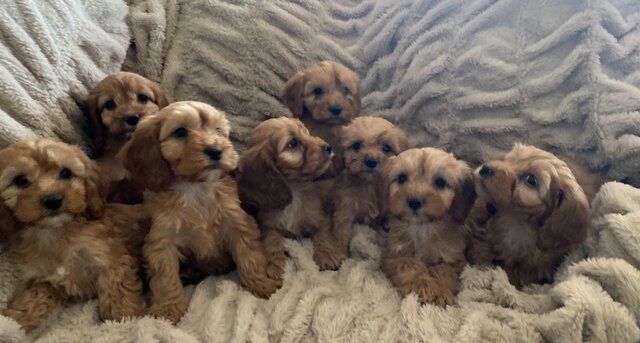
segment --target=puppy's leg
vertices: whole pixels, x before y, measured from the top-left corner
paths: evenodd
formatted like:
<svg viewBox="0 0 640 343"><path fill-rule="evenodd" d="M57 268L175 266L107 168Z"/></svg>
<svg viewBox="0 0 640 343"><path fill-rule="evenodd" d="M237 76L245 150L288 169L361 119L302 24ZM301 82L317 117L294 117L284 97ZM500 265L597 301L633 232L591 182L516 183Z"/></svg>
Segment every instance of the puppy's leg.
<svg viewBox="0 0 640 343"><path fill-rule="evenodd" d="M319 267L320 270L338 270L341 264L347 257L346 252L341 250L338 246L337 240L331 231L329 223L322 223L316 231L313 238L314 252L314 260Z"/></svg>
<svg viewBox="0 0 640 343"><path fill-rule="evenodd" d="M349 253L349 248L350 242L353 236L353 224L356 219L356 214L354 210L346 206L341 206L336 208L333 217L333 229L336 241L337 248L342 254L343 259L347 257ZM342 260L338 263L341 264Z"/></svg>
<svg viewBox="0 0 640 343"><path fill-rule="evenodd" d="M143 254L145 259L150 291L150 304L149 313L153 316L167 319L175 323L179 321L187 310L187 306L182 285L179 274L179 252L176 246L172 242L165 229L153 226L146 239L143 249Z"/></svg>
<svg viewBox="0 0 640 343"><path fill-rule="evenodd" d="M241 284L257 296L267 298L281 287L283 281L270 278L267 274L267 259L260 237L260 231L251 217L238 207L226 212L231 215L228 218L232 232L229 233L230 239L230 251L237 268L237 273Z"/></svg>
<svg viewBox="0 0 640 343"><path fill-rule="evenodd" d="M98 280L98 292L100 316L103 320L121 320L128 317L144 316L144 301L141 295L142 291L142 284L138 274L138 267L136 259L126 253L124 254L119 254L115 260L109 262L101 273Z"/></svg>
<svg viewBox="0 0 640 343"><path fill-rule="evenodd" d="M27 331L35 328L50 314L52 310L59 306L64 300L61 292L57 290L49 283L36 283L31 287L17 294L9 301L7 309L3 310L3 315L7 316L13 319L17 322Z"/></svg>
<svg viewBox="0 0 640 343"><path fill-rule="evenodd" d="M266 229L264 235L264 248L268 262L267 267L267 275L272 278L277 279L282 279L286 262L286 258L284 244L284 237L274 229Z"/></svg>
<svg viewBox="0 0 640 343"><path fill-rule="evenodd" d="M459 276L464 266L463 262L450 264L446 263L442 263L428 268L430 274L434 279L438 280L438 283L441 287L434 289L436 303L442 306L453 303L457 292L459 281Z"/></svg>

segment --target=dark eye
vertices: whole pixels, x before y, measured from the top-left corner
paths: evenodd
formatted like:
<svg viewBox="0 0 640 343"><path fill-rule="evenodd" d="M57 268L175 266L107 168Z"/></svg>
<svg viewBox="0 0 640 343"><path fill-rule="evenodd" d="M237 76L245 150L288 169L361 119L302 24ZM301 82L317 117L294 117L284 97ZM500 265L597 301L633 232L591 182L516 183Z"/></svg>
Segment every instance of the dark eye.
<svg viewBox="0 0 640 343"><path fill-rule="evenodd" d="M382 151L385 153L389 153L393 151L391 147L388 145L383 145L382 147Z"/></svg>
<svg viewBox="0 0 640 343"><path fill-rule="evenodd" d="M319 88L314 88L312 92L313 92L313 94L317 95L321 95L323 93L323 89L318 87Z"/></svg>
<svg viewBox="0 0 640 343"><path fill-rule="evenodd" d="M446 187L446 182L445 180L441 178L437 178L434 183L435 187L442 189Z"/></svg>
<svg viewBox="0 0 640 343"><path fill-rule="evenodd" d="M397 178L397 182L400 184L404 184L407 180L407 178L406 174L399 174Z"/></svg>
<svg viewBox="0 0 640 343"><path fill-rule="evenodd" d="M117 106L116 102L114 100L110 99L111 100L106 101L104 105L104 108L108 110L114 110Z"/></svg>
<svg viewBox="0 0 640 343"><path fill-rule="evenodd" d="M71 170L67 168L63 168L59 173L59 178L62 179L67 179L71 178L72 174Z"/></svg>
<svg viewBox="0 0 640 343"><path fill-rule="evenodd" d="M188 133L187 129L180 127L182 128L176 128L178 129L174 130L174 136L178 138L180 138L184 137L188 135Z"/></svg>
<svg viewBox="0 0 640 343"><path fill-rule="evenodd" d="M349 89L345 87L344 90L344 95L348 95L350 93Z"/></svg>
<svg viewBox="0 0 640 343"><path fill-rule="evenodd" d="M149 99L147 95L143 94L138 94L137 99L138 97L138 101L142 103L146 103Z"/></svg>
<svg viewBox="0 0 640 343"><path fill-rule="evenodd" d="M352 149L355 151L359 151L361 148L362 143L360 142L356 142L352 144Z"/></svg>
<svg viewBox="0 0 640 343"><path fill-rule="evenodd" d="M535 176L531 174L528 174L525 179L528 185L532 187L536 187L537 185L537 180Z"/></svg>
<svg viewBox="0 0 640 343"><path fill-rule="evenodd" d="M289 142L287 146L288 148L292 148L292 149L297 147L298 145L298 140L296 138L292 138Z"/></svg>
<svg viewBox="0 0 640 343"><path fill-rule="evenodd" d="M13 182L16 186L21 188L26 187L30 184L30 182L28 178L24 175L19 175L14 178Z"/></svg>

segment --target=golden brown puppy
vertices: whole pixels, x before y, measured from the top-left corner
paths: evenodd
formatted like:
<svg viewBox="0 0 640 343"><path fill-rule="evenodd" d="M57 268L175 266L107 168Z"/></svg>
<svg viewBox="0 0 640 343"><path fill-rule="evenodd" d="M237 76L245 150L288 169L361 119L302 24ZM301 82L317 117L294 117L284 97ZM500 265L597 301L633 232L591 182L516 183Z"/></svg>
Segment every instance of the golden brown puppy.
<svg viewBox="0 0 640 343"><path fill-rule="evenodd" d="M342 257L347 257L350 241L353 234L353 224L357 221L364 221L371 226L376 225L380 205L379 203L376 184L379 180L379 171L389 159L408 149L408 141L406 136L401 130L385 119L373 117L358 117L342 130L342 151L344 152L345 168L336 180L334 187L333 202L333 230L339 248L342 253Z"/></svg>
<svg viewBox="0 0 640 343"><path fill-rule="evenodd" d="M323 205L331 186L331 180L313 181L327 170L331 163L332 155L331 147L323 140L311 135L303 123L296 119L282 117L265 121L255 128L249 139L246 152L242 157L238 171L241 201L257 209L258 222L264 231L265 246L269 263L268 272L271 277L281 278L286 259L284 247L284 237L299 238L312 233L315 250L314 259L321 269L326 269L338 265L335 244L331 236L331 226L330 215L324 210Z"/></svg>
<svg viewBox="0 0 640 343"><path fill-rule="evenodd" d="M299 71L288 80L281 90L281 98L283 102L291 111L295 117L300 119L314 136L319 136L335 149L334 165L329 173L333 175L342 169L342 153L339 148L341 128L360 115L360 95L357 75L345 66L332 61L323 61L314 64L303 71Z"/></svg>
<svg viewBox="0 0 640 343"><path fill-rule="evenodd" d="M531 146L517 145L501 160L488 162L476 170L476 186L479 196L478 200L468 224L474 237L472 248L469 253L470 260L475 263L493 263L501 266L507 273L512 283L518 287L532 283L551 282L558 266L567 252L585 239L590 225L590 207L586 196L567 164L552 154Z"/></svg>
<svg viewBox="0 0 640 343"><path fill-rule="evenodd" d="M475 200L475 195L472 171L465 162L457 160L450 154L440 150L431 148L407 150L388 162L383 171L383 193L387 195L385 212L389 219L390 232L388 246L382 258L382 269L403 296L414 291L422 302L434 302L441 305L450 304L453 300L457 289L459 273L466 264L465 253L468 241L464 227L464 222Z"/></svg>
<svg viewBox="0 0 640 343"><path fill-rule="evenodd" d="M157 112L168 104L167 100L159 85L135 73L121 72L105 77L90 93L87 99L87 109L86 113L98 163L103 174L111 180L108 198L112 202L139 203L142 199L142 189L137 185L132 183L121 163L115 157L123 145L130 137L140 119Z"/></svg>
<svg viewBox="0 0 640 343"><path fill-rule="evenodd" d="M118 235L109 216L96 220L104 211L103 193L105 189L100 178L97 165L79 149L65 144L46 140L18 142L0 151L0 209L3 227L3 241L8 243L9 250L16 260L21 276L26 282L26 288L13 296L3 314L14 319L27 330L37 327L54 308L69 300L78 299L83 300L98 297L100 318L117 320L144 314L144 304L141 294L141 282L137 275L139 263L125 247L124 238Z"/></svg>
<svg viewBox="0 0 640 343"><path fill-rule="evenodd" d="M228 174L236 168L238 157L229 139L229 124L223 113L206 104L192 101L184 101L171 104L156 114L141 121L131 139L122 150L125 165L132 174L133 180L145 186L149 191L145 193L145 205L152 214L152 224L144 244L143 251L151 294L150 314L177 322L187 309L180 277L179 263L189 261L191 267L208 274L226 273L236 266L240 283L258 296L267 297L278 289L282 282L268 278L266 274L267 263L260 240L260 232L252 218L241 209L235 181Z"/></svg>

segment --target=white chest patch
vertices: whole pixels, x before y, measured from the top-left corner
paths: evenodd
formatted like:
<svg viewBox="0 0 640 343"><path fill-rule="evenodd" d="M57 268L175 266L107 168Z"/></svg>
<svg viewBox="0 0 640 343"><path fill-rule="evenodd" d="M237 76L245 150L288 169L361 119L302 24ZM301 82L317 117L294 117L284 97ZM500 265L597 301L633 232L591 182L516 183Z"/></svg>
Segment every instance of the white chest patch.
<svg viewBox="0 0 640 343"><path fill-rule="evenodd" d="M420 246L424 244L427 240L430 234L433 230L432 224L428 223L410 223L407 228L407 231L410 235L416 246Z"/></svg>
<svg viewBox="0 0 640 343"><path fill-rule="evenodd" d="M499 224L501 227L508 228L505 232L502 242L504 247L507 247L511 250L509 255L516 255L523 251L529 254L533 251L537 251L535 229L530 227L519 218L512 218L508 216L504 216L499 219Z"/></svg>
<svg viewBox="0 0 640 343"><path fill-rule="evenodd" d="M182 206L192 208L204 207L208 208L210 199L210 192L212 191L207 183L182 182L176 183L173 187L174 191L175 191L180 195L179 200Z"/></svg>
<svg viewBox="0 0 640 343"><path fill-rule="evenodd" d="M290 204L284 209L280 218L280 227L285 230L293 232L297 232L298 228L296 227L299 223L299 217L303 215L302 213L303 205L302 193L298 190L292 189L292 199Z"/></svg>

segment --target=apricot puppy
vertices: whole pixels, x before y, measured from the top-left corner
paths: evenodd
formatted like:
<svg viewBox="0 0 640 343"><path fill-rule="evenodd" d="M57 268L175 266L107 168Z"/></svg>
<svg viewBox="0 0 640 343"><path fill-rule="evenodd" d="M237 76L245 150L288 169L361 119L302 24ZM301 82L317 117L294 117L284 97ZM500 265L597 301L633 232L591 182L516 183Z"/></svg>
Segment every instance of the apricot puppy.
<svg viewBox="0 0 640 343"><path fill-rule="evenodd" d="M339 265L336 246L331 236L331 225L330 214L325 211L323 204L331 188L331 180L314 181L330 167L333 149L323 140L311 135L303 123L296 119L281 117L262 122L254 129L248 142L247 149L240 162L238 173L241 201L256 209L259 224L264 231L264 242L269 262L268 272L271 277L281 278L286 259L284 247L284 237L298 238L313 234L314 258L320 269L327 269Z"/></svg>
<svg viewBox="0 0 640 343"><path fill-rule="evenodd" d="M145 206L152 216L152 225L143 245L143 253L150 284L150 314L176 322L181 318L187 309L180 277L180 262L187 263L189 268L193 268L207 274L227 273L236 267L240 283L257 296L267 297L280 287L281 282L267 277L266 270L267 263L260 239L260 232L252 218L241 209L235 181L228 174L236 168L238 156L229 139L230 127L224 113L206 104L192 101L183 101L171 104L153 116L143 119L122 151L125 165L132 174L133 180L145 186L148 190L145 194Z"/></svg>
<svg viewBox="0 0 640 343"><path fill-rule="evenodd" d="M345 66L333 61L322 61L312 65L303 71L297 72L286 82L281 91L281 98L283 102L291 111L296 118L300 119L314 136L319 136L335 149L334 165L328 174L334 175L342 169L342 151L339 150L341 129L355 118L360 115L360 94L357 75Z"/></svg>
<svg viewBox="0 0 640 343"><path fill-rule="evenodd" d="M100 318L117 320L144 314L144 304L141 294L141 282L137 274L139 264L125 247L125 239L117 234L109 217L101 217L104 210L103 196L105 188L98 172L98 166L79 149L65 144L43 139L16 143L0 151L0 211L2 238L20 268L20 273L27 287L13 296L3 314L14 319L27 330L37 327L55 308L68 301L98 298Z"/></svg>
<svg viewBox="0 0 640 343"><path fill-rule="evenodd" d="M86 102L87 108L86 114L88 118L90 131L98 163L102 172L110 181L110 187L108 197L109 201L129 203L138 203L142 201L142 189L137 185L132 183L121 163L115 157L122 147L130 137L141 119L157 112L168 104L166 97L158 84L134 73L122 72L107 76L89 94Z"/></svg>
<svg viewBox="0 0 640 343"><path fill-rule="evenodd" d="M475 173L478 201L469 220L469 226L474 237L470 257L472 262L484 264L497 264L506 271L512 283L518 287L533 283L551 282L556 269L567 252L585 240L590 224L590 207L586 196L567 164L552 154L531 146L517 145L501 160L491 161L478 168Z"/></svg>
<svg viewBox="0 0 640 343"><path fill-rule="evenodd" d="M388 246L382 258L382 269L403 296L414 291L422 302L434 302L439 305L452 304L457 289L459 273L466 264L465 253L468 242L463 224L475 200L472 171L465 162L457 160L450 154L440 150L431 148L406 150L388 162L383 171L383 194L386 194L386 207L385 212L388 216L390 229Z"/></svg>
<svg viewBox="0 0 640 343"><path fill-rule="evenodd" d="M342 257L347 257L350 241L353 234L353 226L356 221L364 221L368 224L375 226L380 206L376 184L380 182L379 177L379 172L389 159L404 151L408 148L408 141L406 135L391 123L383 118L369 117L359 117L343 129L341 147L344 152L345 168L335 181L333 200L334 204L333 221L334 234Z"/></svg>

